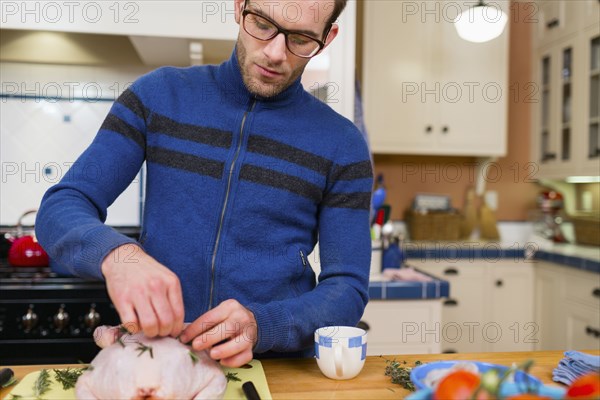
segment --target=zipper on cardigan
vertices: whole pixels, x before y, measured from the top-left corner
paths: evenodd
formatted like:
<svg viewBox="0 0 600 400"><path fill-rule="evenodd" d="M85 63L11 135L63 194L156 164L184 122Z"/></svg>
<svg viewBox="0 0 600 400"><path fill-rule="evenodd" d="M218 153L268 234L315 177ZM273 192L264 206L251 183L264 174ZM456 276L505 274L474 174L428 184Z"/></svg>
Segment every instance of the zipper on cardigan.
<svg viewBox="0 0 600 400"><path fill-rule="evenodd" d="M232 179L234 169L241 150L244 129L245 123L248 113L252 112L256 103L256 99L253 99L248 109L244 114L242 120L239 132L239 138L236 150L231 164L229 170L226 193L221 212L215 243L211 260L211 276L209 302L208 309L212 309L215 275L215 267L217 251L219 246L223 222L228 202Z"/></svg>

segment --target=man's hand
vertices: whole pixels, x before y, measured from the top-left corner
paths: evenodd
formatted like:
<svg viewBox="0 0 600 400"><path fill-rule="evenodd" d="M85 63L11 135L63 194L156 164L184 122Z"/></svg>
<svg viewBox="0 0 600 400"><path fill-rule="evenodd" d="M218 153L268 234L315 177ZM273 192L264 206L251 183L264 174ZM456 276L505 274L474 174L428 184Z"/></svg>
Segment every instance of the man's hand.
<svg viewBox="0 0 600 400"><path fill-rule="evenodd" d="M175 337L179 335L183 328L184 311L181 287L179 280L175 274L143 251L139 246L132 244L125 244L114 249L103 261L101 266L102 272L105 277L109 295L119 314L121 321L126 328L136 330L140 326L145 335L149 337L169 335Z"/></svg>
<svg viewBox="0 0 600 400"><path fill-rule="evenodd" d="M192 345L194 350L210 349L209 354L212 359L219 360L224 367L239 367L251 361L253 357L252 349L257 340L257 324L253 313L235 300L231 299L225 301L201 316L195 321L186 327L180 338L181 343L187 343L193 340Z"/></svg>

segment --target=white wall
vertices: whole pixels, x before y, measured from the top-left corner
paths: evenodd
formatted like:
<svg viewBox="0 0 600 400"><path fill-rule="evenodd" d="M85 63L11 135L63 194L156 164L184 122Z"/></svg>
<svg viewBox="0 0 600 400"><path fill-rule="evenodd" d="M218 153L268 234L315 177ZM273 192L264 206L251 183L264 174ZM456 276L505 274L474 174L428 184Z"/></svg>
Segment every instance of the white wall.
<svg viewBox="0 0 600 400"><path fill-rule="evenodd" d="M0 63L1 88L0 109L0 151L1 169L0 192L0 225L14 225L25 210L38 208L43 195L48 188L59 181L66 173L70 165L92 141L116 97L138 76L144 73L146 69L108 68L55 65L6 63ZM109 209L107 223L116 226L135 226L140 224L140 209L141 176L139 175Z"/></svg>

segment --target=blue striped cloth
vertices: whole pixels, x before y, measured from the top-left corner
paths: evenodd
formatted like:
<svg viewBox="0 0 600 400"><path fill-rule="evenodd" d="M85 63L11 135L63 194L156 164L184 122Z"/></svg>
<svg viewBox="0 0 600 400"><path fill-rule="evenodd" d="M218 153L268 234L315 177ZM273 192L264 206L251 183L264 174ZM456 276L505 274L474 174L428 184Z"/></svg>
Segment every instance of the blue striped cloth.
<svg viewBox="0 0 600 400"><path fill-rule="evenodd" d="M593 372L600 373L600 356L595 356L577 351L567 351L564 353L565 357L559 362L558 367L553 370L553 381L562 383L569 386L574 380L583 375Z"/></svg>

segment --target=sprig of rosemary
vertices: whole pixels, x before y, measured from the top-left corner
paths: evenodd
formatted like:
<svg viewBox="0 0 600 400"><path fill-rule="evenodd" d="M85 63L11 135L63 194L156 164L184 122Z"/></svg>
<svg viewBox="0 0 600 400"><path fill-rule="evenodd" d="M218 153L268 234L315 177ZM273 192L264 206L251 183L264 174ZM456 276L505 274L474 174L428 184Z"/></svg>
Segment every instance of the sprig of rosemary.
<svg viewBox="0 0 600 400"><path fill-rule="evenodd" d="M39 399L40 397L50 389L51 382L49 373L47 369L42 369L33 386L34 396Z"/></svg>
<svg viewBox="0 0 600 400"><path fill-rule="evenodd" d="M191 350L190 349L189 354L192 360L192 363L195 365L199 360L198 356Z"/></svg>
<svg viewBox="0 0 600 400"><path fill-rule="evenodd" d="M85 368L68 368L65 370L54 369L54 375L57 382L61 383L64 390L72 389L76 384L79 377L85 372Z"/></svg>
<svg viewBox="0 0 600 400"><path fill-rule="evenodd" d="M241 380L237 375L237 373L229 372L225 375L225 376L228 382L233 381L241 381Z"/></svg>
<svg viewBox="0 0 600 400"><path fill-rule="evenodd" d="M408 362L404 361L402 363L395 360L391 360L385 359L387 364L385 371L385 376L391 377L391 381L392 383L401 385L404 388L411 391L415 391L415 387L410 378L410 373L413 368L422 364L422 361L416 361L413 367L407 366Z"/></svg>
<svg viewBox="0 0 600 400"><path fill-rule="evenodd" d="M138 342L138 346L136 349L139 353L138 352L138 357L142 355L144 352L148 351L150 355L151 358L153 358L153 351L151 346L148 346L142 343L143 342Z"/></svg>

